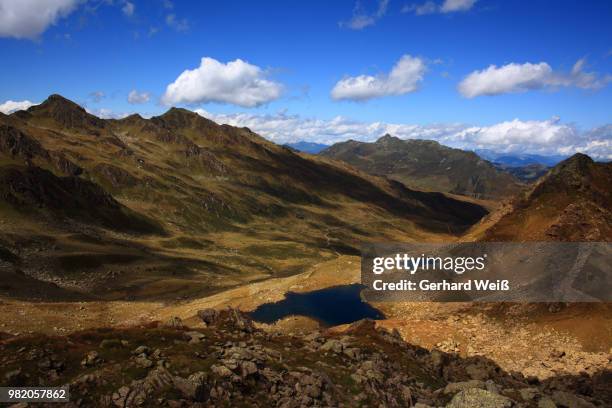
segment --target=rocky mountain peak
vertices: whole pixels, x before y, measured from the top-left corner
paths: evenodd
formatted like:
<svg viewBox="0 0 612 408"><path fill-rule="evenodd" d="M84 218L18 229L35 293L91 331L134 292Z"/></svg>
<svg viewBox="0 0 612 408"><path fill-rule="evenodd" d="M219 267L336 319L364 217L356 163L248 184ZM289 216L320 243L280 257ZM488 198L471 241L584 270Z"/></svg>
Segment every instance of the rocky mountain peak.
<svg viewBox="0 0 612 408"><path fill-rule="evenodd" d="M162 124L167 128L183 129L184 128L195 127L204 129L209 128L217 128L219 125L212 121L203 117L196 113L187 109L182 108L172 107L162 115L151 118L154 122L161 125Z"/></svg>
<svg viewBox="0 0 612 408"><path fill-rule="evenodd" d="M402 140L398 138L387 133L387 134L384 135L377 140L376 143L382 144L386 144L396 142L398 142Z"/></svg>
<svg viewBox="0 0 612 408"><path fill-rule="evenodd" d="M104 128L106 125L104 121L93 115L88 113L83 107L72 101L58 94L52 94L41 104L30 107L27 112L36 117L43 119L48 118L52 119L61 125L67 128Z"/></svg>

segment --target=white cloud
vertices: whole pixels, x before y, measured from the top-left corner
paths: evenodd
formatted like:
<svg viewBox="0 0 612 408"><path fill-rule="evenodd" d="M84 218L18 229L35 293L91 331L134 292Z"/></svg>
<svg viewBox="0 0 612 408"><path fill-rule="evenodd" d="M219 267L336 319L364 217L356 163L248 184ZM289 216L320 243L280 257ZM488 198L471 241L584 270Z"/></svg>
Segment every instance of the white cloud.
<svg viewBox="0 0 612 408"><path fill-rule="evenodd" d="M135 10L135 6L132 2L126 1L122 8L122 12L128 17L133 15Z"/></svg>
<svg viewBox="0 0 612 408"><path fill-rule="evenodd" d="M373 25L381 18L385 15L388 7L389 0L378 0L377 9L373 12L367 12L361 0L357 0L354 7L352 16L350 20L341 22L339 24L340 26L355 30L360 30L366 27Z"/></svg>
<svg viewBox="0 0 612 408"><path fill-rule="evenodd" d="M121 119L130 115L130 113L122 112L116 112L110 109L104 108L95 109L91 109L87 107L84 108L88 113L96 116L102 119Z"/></svg>
<svg viewBox="0 0 612 408"><path fill-rule="evenodd" d="M448 13L461 12L469 10L474 6L477 0L446 0L440 4L430 0L424 3L418 4L413 4L405 5L402 9L403 14L413 12L417 15L424 15L438 13Z"/></svg>
<svg viewBox="0 0 612 408"><path fill-rule="evenodd" d="M472 72L459 83L458 89L461 94L468 98L484 95L496 95L508 93L524 92L528 90L547 88L570 87L577 87L583 89L598 89L605 86L612 81L612 76L608 75L601 77L591 72L584 72L585 59L579 59L569 73L554 72L549 64L542 62L536 64L530 63L519 64L512 63L499 67L492 65L483 70Z"/></svg>
<svg viewBox="0 0 612 408"><path fill-rule="evenodd" d="M0 105L0 112L5 114L9 114L19 110L27 110L28 108L38 104L32 102L28 100L18 101L8 100L1 104Z"/></svg>
<svg viewBox="0 0 612 408"><path fill-rule="evenodd" d="M441 5L440 10L443 13L448 13L462 11L467 11L473 7L477 0L445 0L443 4Z"/></svg>
<svg viewBox="0 0 612 408"><path fill-rule="evenodd" d="M212 58L203 57L199 67L192 70L186 70L172 83L167 86L166 91L162 98L162 102L167 105L182 103L193 104L214 102L232 104L244 107L256 107L279 98L282 93L282 85L266 78L266 73L259 67L239 59L224 64Z"/></svg>
<svg viewBox="0 0 612 408"><path fill-rule="evenodd" d="M149 92L139 92L136 90L132 90L128 95L127 101L131 104L141 104L146 103L150 101L151 96Z"/></svg>
<svg viewBox="0 0 612 408"><path fill-rule="evenodd" d="M552 73L551 67L546 63L542 62L537 64L528 63L522 64L511 63L498 68L497 66L493 65L482 71L474 71L461 81L458 87L460 93L464 96L470 98L481 95L495 95L504 93L525 91L529 89L536 89L545 86L547 79L551 77Z"/></svg>
<svg viewBox="0 0 612 408"><path fill-rule="evenodd" d="M51 25L56 23L60 18L65 17L73 11L80 2L80 0L0 0L0 37L6 37L35 39Z"/></svg>
<svg viewBox="0 0 612 408"><path fill-rule="evenodd" d="M417 90L420 82L422 81L427 68L425 63L421 58L404 55L399 60L388 75L384 74L376 76L366 75L362 75L354 77L347 77L337 82L331 92L332 98L336 100L348 100L363 101L375 98L392 95L400 95L410 93Z"/></svg>
<svg viewBox="0 0 612 408"><path fill-rule="evenodd" d="M271 140L280 144L305 140L325 144L331 144L349 139L370 142L387 133L403 139L422 139L435 140L445 145L465 149L486 149L514 154L527 153L549 155L570 155L577 152L582 152L601 160L612 160L612 124L587 131L582 131L570 124L564 124L557 118L540 121L522 121L517 119L483 127L471 126L460 124L435 124L431 125L397 124L381 122L360 122L341 117L325 120L291 115L281 112L274 115L261 115L246 113L224 114L214 114L198 108L197 113L216 122L241 127L245 126Z"/></svg>

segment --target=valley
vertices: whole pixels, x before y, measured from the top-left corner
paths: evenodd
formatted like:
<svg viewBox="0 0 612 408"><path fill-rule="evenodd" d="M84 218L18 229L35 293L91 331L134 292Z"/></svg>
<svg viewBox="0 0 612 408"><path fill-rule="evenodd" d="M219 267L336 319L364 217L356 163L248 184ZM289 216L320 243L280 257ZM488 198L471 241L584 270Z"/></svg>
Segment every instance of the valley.
<svg viewBox="0 0 612 408"><path fill-rule="evenodd" d="M135 114L119 120L102 120L60 95L52 95L42 104L0 118L0 338L31 349L30 339L68 339L81 347L94 347L81 337L99 339L101 329L167 349L167 353L190 352L179 338L187 328L203 331L223 344L223 332L211 331L201 315L203 310L234 310L247 313L285 299L288 291L298 295L360 282L360 245L366 242L444 242L557 240L609 241L611 234L610 163L597 163L579 154L560 163L532 185L525 185L467 152L385 136L371 146L347 142L348 148L331 146L318 157L273 144L248 129L217 124L189 110L171 108L167 113L147 120ZM522 373L513 380L477 367L460 375L446 373L425 391L412 387L422 401L446 403L451 399L432 392L445 384L460 381L517 381L504 396L537 406L516 393L536 378L543 384L537 393L569 392L597 402L606 395L584 395L574 389L574 376L585 376L596 389L609 370L612 333L610 304L509 304L380 302L370 305L384 315L372 324L377 335L419 348L436 371L436 358L494 361L496 373ZM289 315L275 322L253 324L263 343L275 348L274 335L301 343L313 331L325 336L347 336L352 325L322 326L308 315ZM380 163L402 163L404 143L426 157L425 150L438 149L448 156L444 166L458 166L475 174L460 174L432 166L437 156L425 166L433 178L422 177L423 168L393 167L381 170ZM133 334L134 329L175 339L174 345L161 345ZM186 362L183 355L174 357L186 375L205 366ZM82 369L94 373L111 368L95 358ZM141 381L153 372L140 369L130 381ZM0 356L9 368L15 363L5 351L1 346ZM353 335L368 348L372 345L362 333ZM134 368L128 356L119 363ZM565 384L548 389L548 382ZM533 349L534 338L542 347Z"/></svg>

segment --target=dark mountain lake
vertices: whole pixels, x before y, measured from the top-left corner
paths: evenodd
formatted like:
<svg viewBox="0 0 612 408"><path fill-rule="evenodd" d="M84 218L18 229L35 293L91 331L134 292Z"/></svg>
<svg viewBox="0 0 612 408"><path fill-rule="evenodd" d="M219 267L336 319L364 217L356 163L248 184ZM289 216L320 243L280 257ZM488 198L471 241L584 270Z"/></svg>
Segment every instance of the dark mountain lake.
<svg viewBox="0 0 612 408"><path fill-rule="evenodd" d="M261 305L249 315L257 322L271 323L288 316L298 315L313 318L326 327L349 323L365 318L376 319L385 318L382 313L367 303L361 300L360 293L364 287L358 284L353 284L332 287L304 293L287 292L283 301Z"/></svg>

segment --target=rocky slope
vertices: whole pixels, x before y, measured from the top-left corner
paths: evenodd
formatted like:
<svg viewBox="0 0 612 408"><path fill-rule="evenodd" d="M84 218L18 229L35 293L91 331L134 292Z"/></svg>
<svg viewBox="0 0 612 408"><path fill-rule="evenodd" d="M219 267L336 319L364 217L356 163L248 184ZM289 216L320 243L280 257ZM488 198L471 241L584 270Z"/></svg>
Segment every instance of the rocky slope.
<svg viewBox="0 0 612 408"><path fill-rule="evenodd" d="M320 155L344 161L370 174L383 175L401 182L410 187L430 191L442 191L485 199L497 199L510 196L520 191L520 183L513 176L498 170L489 162L480 158L476 153L446 147L434 141L422 140L403 140L389 135L385 135L373 143L350 141L338 143L321 152Z"/></svg>
<svg viewBox="0 0 612 408"><path fill-rule="evenodd" d="M549 241L610 241L612 237L612 169L612 163L597 163L584 154L576 154L555 166L525 194L516 199L505 215L485 232L484 239L492 241Z"/></svg>
<svg viewBox="0 0 612 408"><path fill-rule="evenodd" d="M234 406L287 407L329 406L340 407L479 407L503 408L518 407L602 407L610 402L610 356L601 355L601 362L586 374L572 375L561 372L545 380L504 371L492 361L482 356L462 357L452 351L431 351L405 343L397 333L376 328L373 321L359 321L341 331L313 332L307 335L291 335L267 332L257 328L244 314L232 309L217 311L209 309L198 312L205 328L186 328L178 318L170 319L166 324L127 329L109 329L75 333L67 337L22 336L0 339L0 384L4 386L50 385L70 387L71 401L63 406L114 407L205 407Z"/></svg>
<svg viewBox="0 0 612 408"><path fill-rule="evenodd" d="M0 255L0 272L7 282L0 294L18 293L23 280L16 276L17 269L29 277L89 296L94 295L109 299L173 298L200 294L249 281L301 272L314 261L329 259L341 253L357 254L360 243L369 240L416 240L455 237L487 213L482 207L434 193L415 192L399 183L368 175L345 165L295 152L267 141L246 128L219 125L188 110L172 108L164 114L147 120L135 114L120 120L101 120L60 95L52 95L42 104L0 118Z"/></svg>

